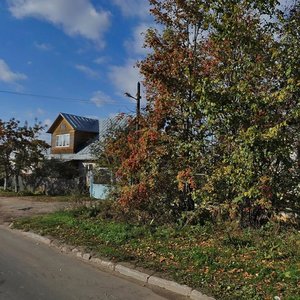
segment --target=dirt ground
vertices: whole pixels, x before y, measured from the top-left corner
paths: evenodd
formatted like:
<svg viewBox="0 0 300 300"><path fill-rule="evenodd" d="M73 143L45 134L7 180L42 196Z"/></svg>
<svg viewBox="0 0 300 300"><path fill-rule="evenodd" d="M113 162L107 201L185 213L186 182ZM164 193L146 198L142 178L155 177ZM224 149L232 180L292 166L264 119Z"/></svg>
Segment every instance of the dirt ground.
<svg viewBox="0 0 300 300"><path fill-rule="evenodd" d="M53 202L37 201L37 198L33 199L29 197L0 197L0 224L13 222L12 221L21 217L25 217L30 216L47 213L70 207L70 203L64 202Z"/></svg>

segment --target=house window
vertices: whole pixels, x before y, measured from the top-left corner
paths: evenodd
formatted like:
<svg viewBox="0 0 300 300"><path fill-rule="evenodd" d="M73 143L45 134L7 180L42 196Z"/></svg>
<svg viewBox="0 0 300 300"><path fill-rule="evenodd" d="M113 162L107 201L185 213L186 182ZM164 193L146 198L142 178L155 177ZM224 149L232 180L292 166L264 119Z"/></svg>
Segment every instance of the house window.
<svg viewBox="0 0 300 300"><path fill-rule="evenodd" d="M56 138L56 147L68 147L70 144L70 134L63 134L61 135L57 135Z"/></svg>

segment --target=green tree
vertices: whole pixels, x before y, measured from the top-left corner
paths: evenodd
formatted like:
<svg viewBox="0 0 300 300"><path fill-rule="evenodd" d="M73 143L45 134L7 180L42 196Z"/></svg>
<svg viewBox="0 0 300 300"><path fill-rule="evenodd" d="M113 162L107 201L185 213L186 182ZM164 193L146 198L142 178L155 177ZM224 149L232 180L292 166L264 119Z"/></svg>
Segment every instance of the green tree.
<svg viewBox="0 0 300 300"><path fill-rule="evenodd" d="M18 126L20 122L14 119L11 119L7 122L0 120L1 135L0 136L0 158L1 164L4 170L4 189L6 189L10 177L14 177L15 183L15 191L18 192L19 188L19 176L24 172L30 172L36 168L43 157L45 151L49 146L45 141L38 139L38 136L44 128L41 124L37 123L30 127L26 122L23 126Z"/></svg>
<svg viewBox="0 0 300 300"><path fill-rule="evenodd" d="M169 216L176 220L184 211L195 211L213 206L220 211L223 207L239 216L242 225L258 226L271 211L299 201L299 168L295 154L299 141L299 1L292 9L283 13L277 9L277 1L247 0L237 1L163 0L150 0L152 7L151 11L160 29L149 29L144 44L153 50L139 65L145 80L147 108L143 124L138 132L130 132L119 141L111 144L110 154L117 149L116 172L119 176L117 197L123 205L146 211L155 218Z"/></svg>

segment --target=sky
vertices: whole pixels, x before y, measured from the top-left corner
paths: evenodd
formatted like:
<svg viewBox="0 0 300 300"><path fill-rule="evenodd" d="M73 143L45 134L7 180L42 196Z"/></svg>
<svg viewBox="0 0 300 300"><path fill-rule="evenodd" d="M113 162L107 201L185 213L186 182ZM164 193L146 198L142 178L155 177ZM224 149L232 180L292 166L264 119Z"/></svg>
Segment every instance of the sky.
<svg viewBox="0 0 300 300"><path fill-rule="evenodd" d="M155 26L149 12L148 0L0 0L0 101L1 105L0 118L6 121L13 117L23 122L27 121L32 125L36 117L42 124L50 126L60 112L95 118L108 118L121 112L133 113L135 109L135 101L124 96L125 91L135 96L137 81L141 80L138 69L133 66L147 55L147 49L143 48L143 33L147 28ZM49 141L51 135L43 134L43 138ZM282 3L286 2L290 3L294 0L281 0Z"/></svg>
<svg viewBox="0 0 300 300"><path fill-rule="evenodd" d="M0 0L0 101L1 105L0 118L6 121L13 117L23 122L26 120L33 125L35 117L43 124L50 126L60 112L96 118L107 118L121 112L129 113L135 111L135 100L125 97L123 93L128 92L135 97L137 81L141 80L138 70L135 66L136 62L144 58L148 50L143 47L143 33L149 27L153 25L153 20L149 13L148 0ZM47 139L51 138L43 135Z"/></svg>

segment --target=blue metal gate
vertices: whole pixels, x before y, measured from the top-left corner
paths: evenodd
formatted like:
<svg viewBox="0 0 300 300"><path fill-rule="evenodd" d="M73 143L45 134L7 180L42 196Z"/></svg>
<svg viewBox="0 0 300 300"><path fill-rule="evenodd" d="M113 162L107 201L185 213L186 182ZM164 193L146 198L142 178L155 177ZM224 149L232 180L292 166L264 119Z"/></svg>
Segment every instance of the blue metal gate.
<svg viewBox="0 0 300 300"><path fill-rule="evenodd" d="M108 193L111 181L111 176L107 169L106 168L102 168L101 167L100 172L102 172L102 178L98 176L99 177L95 180L93 172L90 173L90 197L97 199L105 199ZM97 183L94 182L96 181Z"/></svg>
<svg viewBox="0 0 300 300"><path fill-rule="evenodd" d="M105 199L108 191L109 186L102 184L97 184L91 183L90 186L90 197L97 199Z"/></svg>

